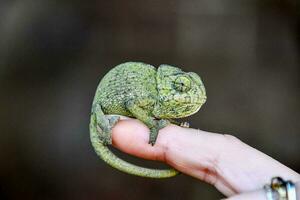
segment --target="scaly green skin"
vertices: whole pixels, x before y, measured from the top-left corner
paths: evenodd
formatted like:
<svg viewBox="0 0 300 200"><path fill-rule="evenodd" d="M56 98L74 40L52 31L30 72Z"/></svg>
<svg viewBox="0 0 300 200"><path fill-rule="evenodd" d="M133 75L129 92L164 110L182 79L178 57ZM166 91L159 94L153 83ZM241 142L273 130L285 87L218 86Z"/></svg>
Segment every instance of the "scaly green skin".
<svg viewBox="0 0 300 200"><path fill-rule="evenodd" d="M144 177L155 178L165 178L173 176L179 173L174 169L167 169L163 170L143 168L129 163L117 157L106 146L112 143L112 127L117 123L119 119L118 115L134 117L146 124L150 130L149 143L154 145L159 131L170 123L175 123L174 118L182 118L193 114L199 110L206 100L206 95L204 86L199 76L191 71L187 73L178 68L167 65L160 65L158 69L148 64L137 62L129 62L118 65L114 68L103 77L98 87L93 101L90 125L90 133L91 141L96 152L104 161L113 167L127 173Z"/></svg>

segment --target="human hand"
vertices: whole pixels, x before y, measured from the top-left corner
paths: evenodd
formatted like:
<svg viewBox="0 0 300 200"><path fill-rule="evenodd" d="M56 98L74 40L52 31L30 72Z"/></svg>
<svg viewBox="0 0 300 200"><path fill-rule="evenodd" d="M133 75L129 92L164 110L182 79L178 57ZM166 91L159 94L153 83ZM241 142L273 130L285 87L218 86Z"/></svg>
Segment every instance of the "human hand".
<svg viewBox="0 0 300 200"><path fill-rule="evenodd" d="M151 146L148 142L149 138L149 131L147 127L136 119L126 119L120 121L113 129L113 145L124 152L146 159L163 161L181 172L199 179L213 185L226 196L231 196L260 189L267 183L269 183L272 177L277 176L296 182L300 180L300 175L272 158L249 146L232 136L228 135L214 133L188 128L184 128L174 125L170 125L161 130L155 145Z"/></svg>

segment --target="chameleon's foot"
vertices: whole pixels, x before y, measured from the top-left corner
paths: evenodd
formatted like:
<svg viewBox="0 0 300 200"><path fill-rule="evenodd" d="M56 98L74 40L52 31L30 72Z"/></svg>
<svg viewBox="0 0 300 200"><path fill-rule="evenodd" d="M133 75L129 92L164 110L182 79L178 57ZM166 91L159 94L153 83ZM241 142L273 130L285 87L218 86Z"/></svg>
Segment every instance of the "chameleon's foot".
<svg viewBox="0 0 300 200"><path fill-rule="evenodd" d="M111 145L112 143L112 136L111 129L106 129L108 128L102 129L97 125L98 136L100 141L105 145Z"/></svg>
<svg viewBox="0 0 300 200"><path fill-rule="evenodd" d="M185 128L189 128L190 125L189 122L182 122L181 121L180 126Z"/></svg>
<svg viewBox="0 0 300 200"><path fill-rule="evenodd" d="M109 123L110 124L102 129L101 129L99 125L97 125L97 129L99 137L99 138L103 143L103 144L107 145L111 145L112 143L112 129L119 120L120 118L119 116L111 115L108 116L105 116L105 117Z"/></svg>
<svg viewBox="0 0 300 200"><path fill-rule="evenodd" d="M158 134L158 128L156 127L152 127L154 128L150 128L149 145L150 144L153 146L155 144Z"/></svg>
<svg viewBox="0 0 300 200"><path fill-rule="evenodd" d="M171 123L168 120L162 119L158 121L157 122L157 126L152 128L150 128L150 132L149 143L150 144L153 146L155 143L156 142L159 130L165 127Z"/></svg>

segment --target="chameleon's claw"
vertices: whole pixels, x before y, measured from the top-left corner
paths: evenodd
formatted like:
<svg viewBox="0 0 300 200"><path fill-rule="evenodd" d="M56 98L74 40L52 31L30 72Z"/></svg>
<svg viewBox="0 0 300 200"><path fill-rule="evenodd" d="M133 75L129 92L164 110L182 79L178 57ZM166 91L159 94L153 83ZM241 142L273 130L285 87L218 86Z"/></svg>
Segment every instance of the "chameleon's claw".
<svg viewBox="0 0 300 200"><path fill-rule="evenodd" d="M148 144L152 144L150 145L154 146L155 142L156 141L149 141Z"/></svg>
<svg viewBox="0 0 300 200"><path fill-rule="evenodd" d="M187 122L181 122L180 126L185 128L189 128L190 124Z"/></svg>
<svg viewBox="0 0 300 200"><path fill-rule="evenodd" d="M156 137L155 140L152 136L151 138L151 134L150 137L148 144L151 144L153 147L156 141Z"/></svg>

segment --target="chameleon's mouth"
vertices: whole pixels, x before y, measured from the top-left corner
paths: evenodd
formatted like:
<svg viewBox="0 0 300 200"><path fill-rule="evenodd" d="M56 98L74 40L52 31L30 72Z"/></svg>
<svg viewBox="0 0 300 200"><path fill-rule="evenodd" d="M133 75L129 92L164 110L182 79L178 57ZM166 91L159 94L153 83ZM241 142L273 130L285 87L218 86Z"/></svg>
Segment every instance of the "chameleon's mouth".
<svg viewBox="0 0 300 200"><path fill-rule="evenodd" d="M192 102L194 103L187 103L186 108L185 106L186 116L183 117L186 117L192 115L198 112L202 106L206 101L207 97L205 95L204 97L198 98L197 101Z"/></svg>
<svg viewBox="0 0 300 200"><path fill-rule="evenodd" d="M195 94L197 95L182 95L178 94L180 95L175 95L171 98L173 99L177 102L181 102L182 104L195 105L201 105L205 103L207 98L205 95Z"/></svg>
<svg viewBox="0 0 300 200"><path fill-rule="evenodd" d="M185 102L189 104L200 105L204 104L206 102L207 98L206 96L201 96L201 97L197 95L198 96L194 96L196 97L194 98L189 99L189 101Z"/></svg>
<svg viewBox="0 0 300 200"><path fill-rule="evenodd" d="M200 99L199 103L204 104L206 102L207 98L206 96L201 98Z"/></svg>

